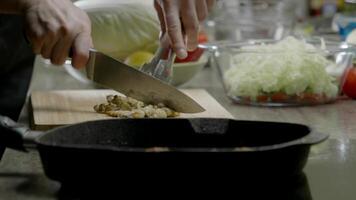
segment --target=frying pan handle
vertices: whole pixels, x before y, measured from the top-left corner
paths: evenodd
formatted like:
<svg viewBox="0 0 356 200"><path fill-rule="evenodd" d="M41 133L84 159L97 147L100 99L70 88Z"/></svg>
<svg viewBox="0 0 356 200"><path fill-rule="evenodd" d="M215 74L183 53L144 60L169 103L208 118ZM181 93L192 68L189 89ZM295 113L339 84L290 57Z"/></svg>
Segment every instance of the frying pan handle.
<svg viewBox="0 0 356 200"><path fill-rule="evenodd" d="M3 116L0 115L0 144L1 146L5 146L13 149L23 151L27 151L24 146L24 137L28 134L29 130L29 129L23 126L19 125L11 119L7 117Z"/></svg>
<svg viewBox="0 0 356 200"><path fill-rule="evenodd" d="M322 133L314 131L313 129L310 134L307 136L301 139L302 140L298 143L304 145L304 144L307 145L312 145L320 143L326 140L327 138L328 140L329 135L327 134Z"/></svg>

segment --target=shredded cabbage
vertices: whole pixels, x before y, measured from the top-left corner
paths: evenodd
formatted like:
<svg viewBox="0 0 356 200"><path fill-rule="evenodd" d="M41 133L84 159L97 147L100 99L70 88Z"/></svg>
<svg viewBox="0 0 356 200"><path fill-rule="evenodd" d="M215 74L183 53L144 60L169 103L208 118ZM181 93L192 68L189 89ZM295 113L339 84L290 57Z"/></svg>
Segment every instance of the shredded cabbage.
<svg viewBox="0 0 356 200"><path fill-rule="evenodd" d="M158 46L159 40L158 41L160 29L159 21L153 6L146 3L123 3L112 1L88 1L78 1L76 5L86 11L91 20L92 26L92 35L94 46L97 49L119 60L123 60L128 56L137 51L146 51L154 53Z"/></svg>
<svg viewBox="0 0 356 200"><path fill-rule="evenodd" d="M243 47L242 52L232 56L231 61L231 67L224 73L224 79L229 95L244 97L250 97L253 99L260 95L282 92L288 95L299 95L306 92L317 94L326 95L329 99L337 96L338 88L334 81L334 78L326 72L326 67L335 64L328 60L312 45L301 41L293 37L288 37L283 40L275 44L268 44L253 46Z"/></svg>

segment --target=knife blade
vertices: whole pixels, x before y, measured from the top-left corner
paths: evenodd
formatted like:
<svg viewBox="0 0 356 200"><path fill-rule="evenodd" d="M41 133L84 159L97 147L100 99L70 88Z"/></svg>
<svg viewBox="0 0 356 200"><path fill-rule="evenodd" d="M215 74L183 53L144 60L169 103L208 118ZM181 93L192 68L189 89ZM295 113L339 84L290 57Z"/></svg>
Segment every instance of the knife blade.
<svg viewBox="0 0 356 200"><path fill-rule="evenodd" d="M174 87L142 72L119 61L96 50L92 49L90 51L90 57L86 67L87 75L89 79L99 84L113 89L125 95L142 101L145 103L155 104L162 103L178 112L187 113L197 113L205 111L204 108L191 98Z"/></svg>

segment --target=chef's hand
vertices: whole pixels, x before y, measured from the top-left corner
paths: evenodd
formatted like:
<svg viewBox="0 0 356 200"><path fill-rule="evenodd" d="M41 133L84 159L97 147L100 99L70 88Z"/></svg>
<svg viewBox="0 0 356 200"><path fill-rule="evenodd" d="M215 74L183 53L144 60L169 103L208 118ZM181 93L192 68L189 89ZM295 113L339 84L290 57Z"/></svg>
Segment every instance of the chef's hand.
<svg viewBox="0 0 356 200"><path fill-rule="evenodd" d="M50 59L53 64L62 65L69 55L70 50L72 50L72 65L78 68L84 67L89 57L89 48L92 47L91 30L91 25L90 20L86 13L78 8L69 0L18 0L21 12L25 17L25 27L27 36L33 48L34 53L40 54L45 58Z"/></svg>
<svg viewBox="0 0 356 200"><path fill-rule="evenodd" d="M209 10L214 6L215 0L155 0L155 7L159 17L161 25L162 32L168 32L169 37L173 48L178 58L183 59L187 57L187 50L192 51L196 49L198 44L199 23L206 19L208 15ZM187 38L185 43L185 34Z"/></svg>

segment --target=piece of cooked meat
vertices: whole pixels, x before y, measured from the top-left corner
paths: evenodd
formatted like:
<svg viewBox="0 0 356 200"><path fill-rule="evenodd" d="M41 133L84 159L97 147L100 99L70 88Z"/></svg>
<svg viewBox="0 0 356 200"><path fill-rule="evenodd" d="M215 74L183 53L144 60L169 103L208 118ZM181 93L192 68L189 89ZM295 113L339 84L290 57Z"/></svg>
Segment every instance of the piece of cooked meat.
<svg viewBox="0 0 356 200"><path fill-rule="evenodd" d="M106 97L107 103L99 104L94 106L94 110L99 113L106 114L112 117L125 118L161 118L176 117L181 114L167 107L161 103L157 105L150 105L152 104L147 105L142 102L137 100L130 97L127 97L115 95L109 95Z"/></svg>

